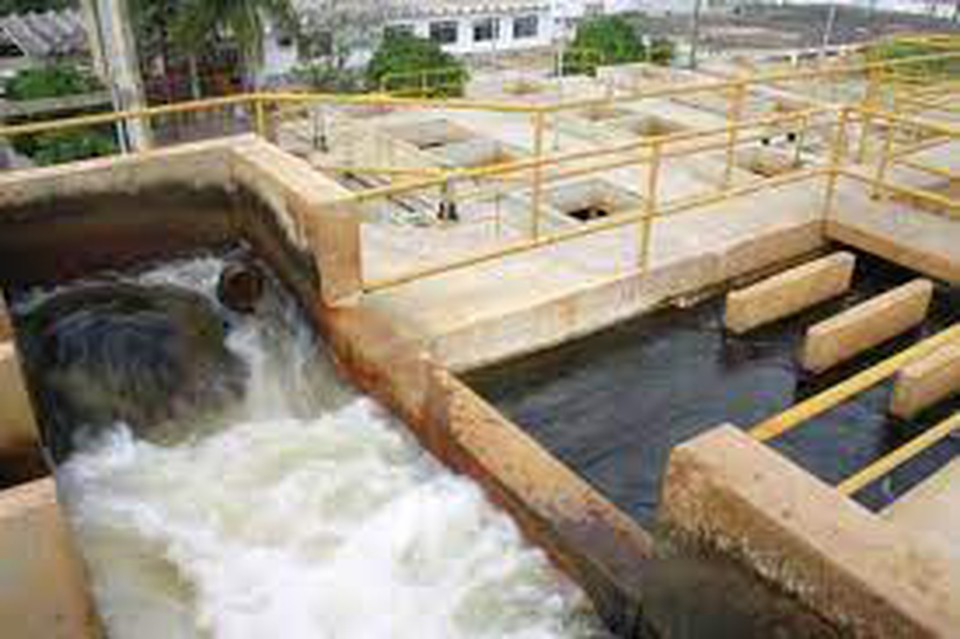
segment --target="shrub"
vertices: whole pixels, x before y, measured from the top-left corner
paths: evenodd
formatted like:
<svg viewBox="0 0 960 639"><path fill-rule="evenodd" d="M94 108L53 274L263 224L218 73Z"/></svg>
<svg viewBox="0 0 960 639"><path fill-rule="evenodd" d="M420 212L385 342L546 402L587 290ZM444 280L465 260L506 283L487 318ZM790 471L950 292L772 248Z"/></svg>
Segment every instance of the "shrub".
<svg viewBox="0 0 960 639"><path fill-rule="evenodd" d="M462 62L452 55L444 52L437 43L406 33L388 32L368 65L366 74L368 85L378 90L385 79L390 83L389 89L404 93L412 93L429 97L462 97L468 74Z"/></svg>

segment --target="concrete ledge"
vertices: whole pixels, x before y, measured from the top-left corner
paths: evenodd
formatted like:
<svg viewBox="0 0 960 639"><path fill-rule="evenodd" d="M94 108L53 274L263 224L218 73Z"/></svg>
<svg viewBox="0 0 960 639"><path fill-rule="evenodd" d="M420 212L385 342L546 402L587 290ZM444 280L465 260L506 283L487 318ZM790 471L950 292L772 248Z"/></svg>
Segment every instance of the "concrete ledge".
<svg viewBox="0 0 960 639"><path fill-rule="evenodd" d="M939 541L956 549L960 546L960 542L957 538L957 532L960 528L960 508L956 508L960 500L960 459L955 459L905 494L881 513L885 519L913 534L932 536Z"/></svg>
<svg viewBox="0 0 960 639"><path fill-rule="evenodd" d="M949 259L940 255L913 247L885 236L882 232L856 227L845 222L831 220L826 223L826 234L831 239L867 252L931 277L960 285L960 259Z"/></svg>
<svg viewBox="0 0 960 639"><path fill-rule="evenodd" d="M897 377L890 409L891 414L906 419L911 419L924 410L960 392L960 344L950 344L940 349L931 355L904 368Z"/></svg>
<svg viewBox="0 0 960 639"><path fill-rule="evenodd" d="M911 638L954 637L960 625L960 560L939 546L928 544L911 532L904 531L878 517L735 427L724 425L675 449L670 458L659 516L666 529L691 540L722 551L745 563L762 577L790 592L851 636Z"/></svg>
<svg viewBox="0 0 960 639"><path fill-rule="evenodd" d="M0 626L3 636L12 639L92 639L102 636L86 587L84 570L73 547L58 504L53 479L47 478L0 493L0 579Z"/></svg>
<svg viewBox="0 0 960 639"><path fill-rule="evenodd" d="M399 415L422 444L449 468L473 477L493 501L510 513L529 541L544 550L556 565L584 588L607 624L630 637L639 623L640 580L644 573L643 564L651 555L651 542L643 530L578 476L458 380L430 360L418 335L402 333L388 317L365 306L328 308L315 305L316 316L339 364L353 382Z"/></svg>
<svg viewBox="0 0 960 639"><path fill-rule="evenodd" d="M0 342L4 342L10 340L13 336L13 330L11 320L3 295L2 291L0 291Z"/></svg>
<svg viewBox="0 0 960 639"><path fill-rule="evenodd" d="M725 326L734 333L742 334L766 324L785 318L845 293L851 286L856 263L856 257L850 253L837 253L784 272L762 281L750 287L731 292L726 299Z"/></svg>
<svg viewBox="0 0 960 639"><path fill-rule="evenodd" d="M812 327L807 332L801 358L802 366L807 370L820 373L852 358L918 325L925 319L932 299L934 287L928 279L915 281L878 296Z"/></svg>
<svg viewBox="0 0 960 639"><path fill-rule="evenodd" d="M37 428L30 398L25 386L19 359L12 342L0 343L0 452L6 453L17 452L36 447L39 443Z"/></svg>

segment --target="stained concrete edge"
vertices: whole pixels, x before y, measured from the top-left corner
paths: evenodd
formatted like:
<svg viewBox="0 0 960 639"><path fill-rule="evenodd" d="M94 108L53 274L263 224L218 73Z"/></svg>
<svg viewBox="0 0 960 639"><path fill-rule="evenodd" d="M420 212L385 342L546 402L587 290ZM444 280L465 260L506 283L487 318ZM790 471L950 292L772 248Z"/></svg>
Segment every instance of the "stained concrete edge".
<svg viewBox="0 0 960 639"><path fill-rule="evenodd" d="M896 527L847 498L772 449L733 426L721 426L674 449L665 479L659 519L666 529L736 557L763 578L789 592L838 626L859 637L951 637L960 626L960 559Z"/></svg>
<svg viewBox="0 0 960 639"><path fill-rule="evenodd" d="M102 633L86 584L85 569L75 549L58 503L53 478L46 478L0 492L0 571L0 626L5 637L24 639L98 639Z"/></svg>

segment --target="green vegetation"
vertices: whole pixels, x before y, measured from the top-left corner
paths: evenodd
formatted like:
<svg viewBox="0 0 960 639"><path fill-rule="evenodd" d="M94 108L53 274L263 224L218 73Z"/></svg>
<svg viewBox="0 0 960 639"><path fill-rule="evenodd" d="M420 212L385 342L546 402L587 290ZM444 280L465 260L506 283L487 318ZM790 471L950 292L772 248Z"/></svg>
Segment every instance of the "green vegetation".
<svg viewBox="0 0 960 639"><path fill-rule="evenodd" d="M311 63L298 66L293 71L293 76L296 81L305 85L314 91L340 93L358 93L364 91L364 79L362 73L346 69L338 68L334 65L323 63Z"/></svg>
<svg viewBox="0 0 960 639"><path fill-rule="evenodd" d="M887 40L874 45L869 51L869 58L874 61L889 61L913 57L955 54L960 50L960 41L950 38L933 38L926 39L919 38ZM904 81L914 80L919 82L930 81L941 81L960 77L960 58L930 60L902 65L895 68L894 75Z"/></svg>
<svg viewBox="0 0 960 639"><path fill-rule="evenodd" d="M576 36L569 50L566 54L563 67L563 74L594 74L597 66L604 64L624 64L647 61L666 66L673 62L675 55L675 44L669 39L652 35L644 17L640 14L631 16L601 16L589 19L578 27Z"/></svg>
<svg viewBox="0 0 960 639"><path fill-rule="evenodd" d="M111 127L107 126L83 128L21 136L14 139L13 146L20 153L29 157L38 165L49 165L112 154L118 149ZM22 70L7 85L7 97L14 101L27 101L79 95L102 89L96 79L74 67L62 64L42 68ZM53 117L65 117L61 112ZM79 111L69 115L80 115Z"/></svg>
<svg viewBox="0 0 960 639"><path fill-rule="evenodd" d="M247 83L251 86L254 70L262 63L263 53L264 19L269 16L283 26L290 27L295 23L289 0L180 0L176 8L171 33L176 44L195 55L200 55L225 33L229 33L240 53Z"/></svg>
<svg viewBox="0 0 960 639"><path fill-rule="evenodd" d="M72 0L0 0L0 16L15 13L42 12L50 10L58 10L74 6L76 3Z"/></svg>
<svg viewBox="0 0 960 639"><path fill-rule="evenodd" d="M84 73L75 67L64 64L55 64L46 67L22 70L7 83L6 88L7 99L18 101L25 101L81 94L96 91L101 88L97 80L92 75Z"/></svg>
<svg viewBox="0 0 960 639"><path fill-rule="evenodd" d="M444 52L437 43L406 33L387 33L369 64L366 73L369 88L378 89L383 85L392 92L429 97L461 97L469 74L462 62L452 55Z"/></svg>

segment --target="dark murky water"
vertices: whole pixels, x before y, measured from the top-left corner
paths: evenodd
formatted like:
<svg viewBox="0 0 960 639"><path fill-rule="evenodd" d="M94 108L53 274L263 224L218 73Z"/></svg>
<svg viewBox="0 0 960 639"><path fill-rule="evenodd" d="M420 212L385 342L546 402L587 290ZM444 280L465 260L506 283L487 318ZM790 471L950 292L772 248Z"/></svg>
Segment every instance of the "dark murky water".
<svg viewBox="0 0 960 639"><path fill-rule="evenodd" d="M927 324L820 378L807 376L795 362L807 326L915 277L912 273L861 256L854 289L847 297L740 338L726 335L722 328L723 297L687 310L665 310L548 352L468 375L471 385L622 508L647 525L653 521L666 462L671 448L726 421L748 428L960 319L960 304L952 292L940 290ZM887 382L775 441L777 449L828 482L837 483L960 408L960 401L945 403L910 423L886 416L892 385ZM960 451L960 440L948 440L858 495L867 506L878 508L925 477Z"/></svg>

